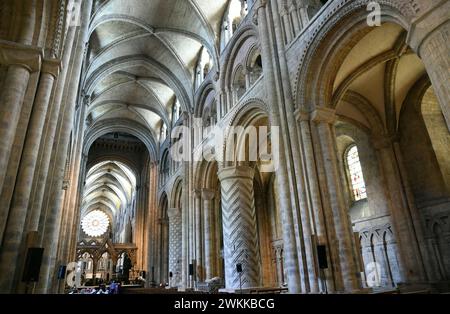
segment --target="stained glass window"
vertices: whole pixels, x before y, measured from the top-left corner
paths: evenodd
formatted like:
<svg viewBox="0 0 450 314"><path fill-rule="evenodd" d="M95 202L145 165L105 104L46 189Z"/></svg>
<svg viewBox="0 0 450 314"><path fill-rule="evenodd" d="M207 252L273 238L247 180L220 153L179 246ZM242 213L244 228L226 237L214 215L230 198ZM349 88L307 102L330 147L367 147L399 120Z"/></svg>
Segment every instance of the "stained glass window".
<svg viewBox="0 0 450 314"><path fill-rule="evenodd" d="M355 145L348 149L346 157L348 169L351 183L351 187L353 195L354 200L357 201L367 198L366 187L364 179L361 165L358 152L356 145Z"/></svg>

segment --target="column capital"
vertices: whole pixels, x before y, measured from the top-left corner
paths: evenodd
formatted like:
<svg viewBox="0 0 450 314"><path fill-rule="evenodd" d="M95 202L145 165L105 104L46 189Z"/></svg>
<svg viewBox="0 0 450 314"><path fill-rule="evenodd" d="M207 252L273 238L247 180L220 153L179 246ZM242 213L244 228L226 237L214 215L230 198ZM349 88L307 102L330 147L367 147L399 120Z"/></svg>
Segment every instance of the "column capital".
<svg viewBox="0 0 450 314"><path fill-rule="evenodd" d="M336 111L333 109L328 108L324 107L319 107L314 110L311 114L311 120L316 123L321 123L334 124L337 118L336 117Z"/></svg>
<svg viewBox="0 0 450 314"><path fill-rule="evenodd" d="M7 65L17 65L21 66L25 68L31 72L35 72L39 71L41 67L42 59L43 52L41 48L33 46L24 45L16 43L3 40L0 40L0 64Z"/></svg>
<svg viewBox="0 0 450 314"><path fill-rule="evenodd" d="M169 220L174 218L180 215L181 213L180 209L176 208L169 208L167 211L168 216Z"/></svg>
<svg viewBox="0 0 450 314"><path fill-rule="evenodd" d="M254 176L254 169L250 167L246 166L235 166L231 167L227 167L220 170L218 174L220 181L224 181L230 179L235 179L240 178L245 179L249 179L253 180Z"/></svg>
<svg viewBox="0 0 450 314"><path fill-rule="evenodd" d="M214 199L215 195L215 191L211 189L204 188L203 190L202 188L202 199L205 200L210 201Z"/></svg>
<svg viewBox="0 0 450 314"><path fill-rule="evenodd" d="M258 25L258 21L259 9L264 8L265 8L267 4L267 0L257 0L253 6L252 9L254 13L252 17L252 20L255 25Z"/></svg>
<svg viewBox="0 0 450 314"><path fill-rule="evenodd" d="M202 193L201 189L193 189L193 191L192 191L194 195L195 198L201 198L201 193L202 195L201 191Z"/></svg>
<svg viewBox="0 0 450 314"><path fill-rule="evenodd" d="M57 78L60 72L62 64L61 60L57 59L49 59L45 58L43 61L41 71L43 73L47 73L51 75L55 78Z"/></svg>
<svg viewBox="0 0 450 314"><path fill-rule="evenodd" d="M421 46L431 35L433 33L444 27L447 23L448 19L448 12L450 12L450 2L446 1L441 1L439 4L430 9L420 16L412 21L407 37L406 42L420 57Z"/></svg>
<svg viewBox="0 0 450 314"><path fill-rule="evenodd" d="M311 115L310 113L306 111L301 109L298 109L294 112L296 120L300 122L305 121L310 121L311 117Z"/></svg>

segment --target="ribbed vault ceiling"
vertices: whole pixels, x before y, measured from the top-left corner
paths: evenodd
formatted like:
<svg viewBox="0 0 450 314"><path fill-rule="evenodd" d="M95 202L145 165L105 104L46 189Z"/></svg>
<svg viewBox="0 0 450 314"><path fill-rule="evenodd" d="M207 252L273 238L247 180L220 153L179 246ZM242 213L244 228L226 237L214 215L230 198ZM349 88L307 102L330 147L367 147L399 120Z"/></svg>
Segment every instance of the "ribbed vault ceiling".
<svg viewBox="0 0 450 314"><path fill-rule="evenodd" d="M99 210L107 214L113 226L116 219L132 202L136 187L136 179L135 175L125 164L115 161L106 161L97 164L90 169L87 174L83 196L81 211L81 219L94 210Z"/></svg>
<svg viewBox="0 0 450 314"><path fill-rule="evenodd" d="M92 96L89 111L93 122L116 118L134 121L148 127L156 137L163 122L170 127L172 106L176 99L180 102L183 111L192 112L196 66L203 49L207 50L214 63L218 60L218 48L222 21L230 0L109 0L97 2L91 22L87 73L86 71L85 90Z"/></svg>

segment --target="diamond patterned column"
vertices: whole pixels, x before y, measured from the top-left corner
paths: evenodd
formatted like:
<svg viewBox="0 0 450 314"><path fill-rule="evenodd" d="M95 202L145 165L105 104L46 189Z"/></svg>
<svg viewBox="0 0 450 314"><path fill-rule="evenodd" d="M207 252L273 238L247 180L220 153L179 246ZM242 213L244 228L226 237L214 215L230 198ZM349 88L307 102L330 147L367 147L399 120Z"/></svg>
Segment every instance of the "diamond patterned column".
<svg viewBox="0 0 450 314"><path fill-rule="evenodd" d="M174 288L179 286L181 283L181 267L182 245L182 239L181 226L182 222L181 215L181 211L176 208L172 208L168 210L169 224L169 272L172 272L173 275L171 279L169 279L170 283L170 287Z"/></svg>

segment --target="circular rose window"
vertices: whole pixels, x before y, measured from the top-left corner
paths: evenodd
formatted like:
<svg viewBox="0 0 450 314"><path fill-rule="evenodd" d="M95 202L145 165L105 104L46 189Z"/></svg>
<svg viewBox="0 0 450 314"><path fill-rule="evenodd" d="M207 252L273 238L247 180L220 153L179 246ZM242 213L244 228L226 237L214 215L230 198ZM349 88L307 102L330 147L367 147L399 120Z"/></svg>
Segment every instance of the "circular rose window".
<svg viewBox="0 0 450 314"><path fill-rule="evenodd" d="M98 237L102 235L107 231L109 223L109 219L107 215L103 212L99 210L95 210L86 215L82 220L82 223L81 223L83 231L89 236L94 237Z"/></svg>

